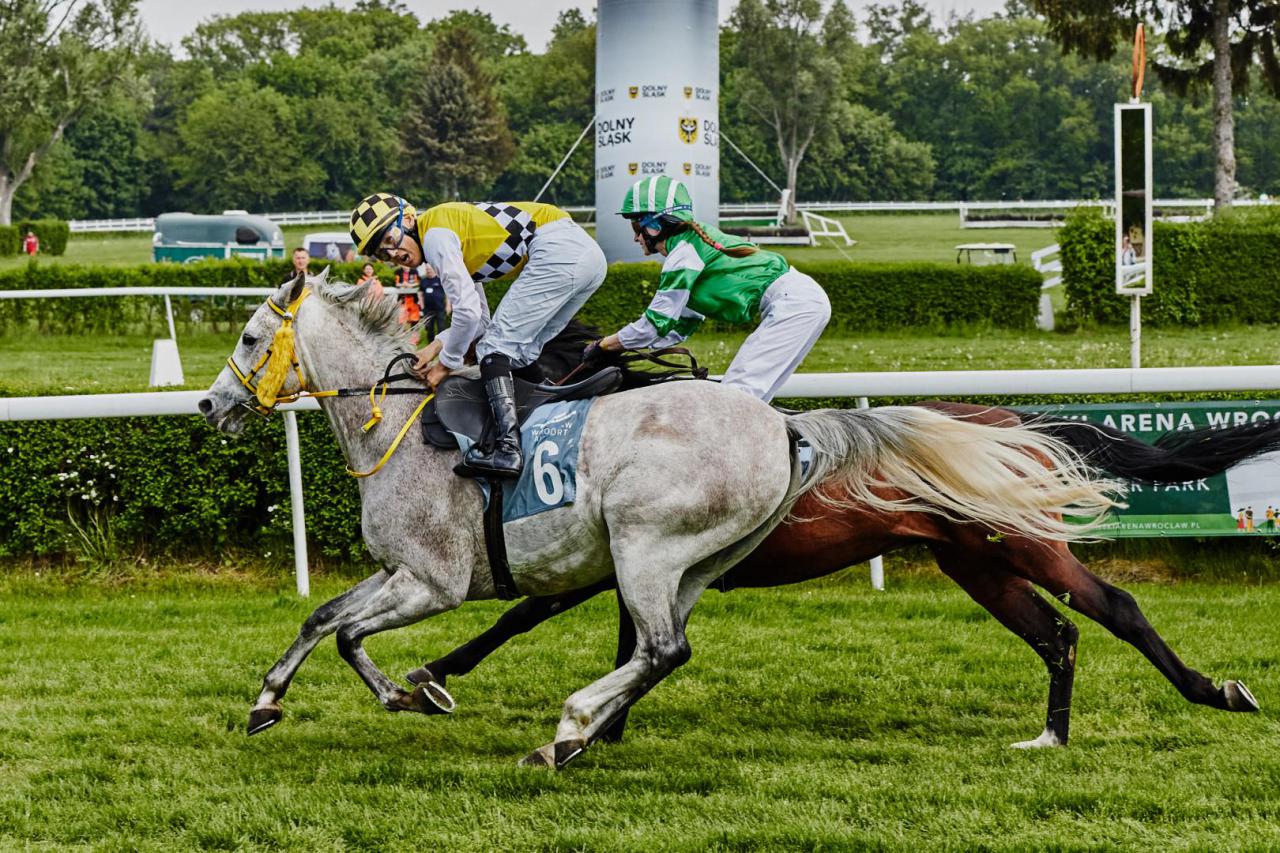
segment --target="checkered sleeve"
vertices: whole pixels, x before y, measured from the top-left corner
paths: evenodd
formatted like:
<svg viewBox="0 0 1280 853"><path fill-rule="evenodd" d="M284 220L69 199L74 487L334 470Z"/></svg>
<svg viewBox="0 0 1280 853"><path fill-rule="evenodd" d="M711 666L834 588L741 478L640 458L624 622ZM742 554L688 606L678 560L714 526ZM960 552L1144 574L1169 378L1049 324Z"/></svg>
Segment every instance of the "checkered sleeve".
<svg viewBox="0 0 1280 853"><path fill-rule="evenodd" d="M423 236L422 243L425 261L436 269L445 292L453 307L451 326L447 332L439 360L446 367L455 370L463 366L466 353L473 342L484 334L489 314L481 286L473 282L463 259L460 239L454 231L446 228L429 228Z"/></svg>

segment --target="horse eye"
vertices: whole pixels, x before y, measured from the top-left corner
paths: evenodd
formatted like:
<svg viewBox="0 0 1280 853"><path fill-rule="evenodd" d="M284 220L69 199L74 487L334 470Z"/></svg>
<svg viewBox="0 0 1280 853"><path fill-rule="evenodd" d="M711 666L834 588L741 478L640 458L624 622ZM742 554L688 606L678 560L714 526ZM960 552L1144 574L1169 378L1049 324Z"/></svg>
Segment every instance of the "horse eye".
<svg viewBox="0 0 1280 853"><path fill-rule="evenodd" d="M247 347L253 347L257 342L257 338L247 333L242 335L242 343Z"/></svg>

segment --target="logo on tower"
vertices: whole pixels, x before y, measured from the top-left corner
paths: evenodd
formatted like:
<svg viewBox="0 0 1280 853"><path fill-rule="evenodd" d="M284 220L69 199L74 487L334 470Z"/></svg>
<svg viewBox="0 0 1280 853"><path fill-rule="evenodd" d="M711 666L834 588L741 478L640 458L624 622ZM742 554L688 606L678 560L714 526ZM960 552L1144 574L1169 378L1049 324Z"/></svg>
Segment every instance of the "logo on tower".
<svg viewBox="0 0 1280 853"><path fill-rule="evenodd" d="M636 175L639 167L639 165L637 162L628 162L628 173L631 175Z"/></svg>
<svg viewBox="0 0 1280 853"><path fill-rule="evenodd" d="M680 139L687 144L692 144L697 140L699 125L697 118L693 117L680 117L678 120L678 130Z"/></svg>
<svg viewBox="0 0 1280 853"><path fill-rule="evenodd" d="M684 86L683 89L684 98L688 99L692 97L693 93L693 86Z"/></svg>
<svg viewBox="0 0 1280 853"><path fill-rule="evenodd" d="M630 86L628 89L628 94L631 99L637 99L639 92L639 86Z"/></svg>
<svg viewBox="0 0 1280 853"><path fill-rule="evenodd" d="M683 162L683 171L685 175L692 175L692 170L693 164L690 162Z"/></svg>

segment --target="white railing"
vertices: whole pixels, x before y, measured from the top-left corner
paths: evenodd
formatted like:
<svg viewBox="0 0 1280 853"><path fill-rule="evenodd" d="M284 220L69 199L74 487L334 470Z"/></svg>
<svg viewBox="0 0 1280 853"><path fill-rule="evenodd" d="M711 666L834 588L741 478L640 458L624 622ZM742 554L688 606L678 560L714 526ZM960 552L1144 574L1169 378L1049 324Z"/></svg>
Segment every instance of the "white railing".
<svg viewBox="0 0 1280 853"><path fill-rule="evenodd" d="M814 201L797 202L797 210L836 212L958 212L964 220L969 210L1069 210L1081 207L1109 207L1113 202L1095 199L1085 200L977 201L920 201L898 202ZM154 218L132 218L128 219L73 220L69 222L71 233L150 231L154 230ZM350 210L289 212L261 214L281 225L345 223L349 221ZM725 216L752 214L773 214L779 209L777 200L745 203L725 203L720 205L720 215ZM1214 204L1213 198L1191 199L1154 199L1154 207L1197 210L1206 215L1211 214ZM1236 199L1233 204L1240 207L1276 204L1274 199ZM595 207L590 205L562 207L567 213L595 215Z"/></svg>
<svg viewBox="0 0 1280 853"><path fill-rule="evenodd" d="M1113 394L1240 391L1280 388L1280 365L1120 369L971 371L848 373L803 373L794 375L784 385L778 396L803 398L824 397L939 396L1073 394ZM143 416L198 415L197 403L205 395L200 390L144 393L13 398L0 398L0 422ZM286 451L289 463L297 587L300 595L307 595L309 588L299 449L295 418L298 411L319 410L314 398L281 407L286 421ZM878 579L873 566L873 583Z"/></svg>

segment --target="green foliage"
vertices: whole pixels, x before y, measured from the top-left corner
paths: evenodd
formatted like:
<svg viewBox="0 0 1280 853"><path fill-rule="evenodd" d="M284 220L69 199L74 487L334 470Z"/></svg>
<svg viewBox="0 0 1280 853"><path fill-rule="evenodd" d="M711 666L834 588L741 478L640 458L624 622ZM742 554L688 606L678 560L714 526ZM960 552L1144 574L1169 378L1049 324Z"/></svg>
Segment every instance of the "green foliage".
<svg viewBox="0 0 1280 853"><path fill-rule="evenodd" d="M1154 294L1143 299L1144 323L1190 325L1231 323L1272 323L1280 321L1280 301L1275 300L1275 270L1280 267L1280 215L1265 210L1254 213L1240 212L1194 223L1154 223ZM1114 225L1095 210L1074 212L1059 234L1066 292L1070 314L1080 320L1105 323L1126 321L1129 300L1114 293Z"/></svg>
<svg viewBox="0 0 1280 853"><path fill-rule="evenodd" d="M265 261L242 260L210 261L188 264L148 264L131 267L53 265L34 263L0 272L0 290L66 288L178 286L211 287L276 287L291 275L291 262L288 258ZM5 300L0 303L0 329L33 326L41 333L98 333L107 331L160 330L165 322L162 301L153 297L93 300L92 306L69 310L65 300ZM188 302L191 314L175 312L178 323L193 322L224 329L239 328L261 297L228 297L194 298ZM312 260L313 273L330 266L332 278L354 282L359 278L361 263L330 263ZM387 268L377 264L380 279L389 285L393 276Z"/></svg>
<svg viewBox="0 0 1280 853"><path fill-rule="evenodd" d="M514 154L514 144L492 75L483 68L478 58L480 39L464 26L443 30L437 38L435 53L421 78L416 98L405 114L401 138L400 172L418 192L424 191L427 198L451 201L465 195L471 197L483 193L504 170Z"/></svg>
<svg viewBox="0 0 1280 853"><path fill-rule="evenodd" d="M0 225L0 257L16 255L19 252L21 243L21 236L17 226L7 225Z"/></svg>
<svg viewBox="0 0 1280 853"><path fill-rule="evenodd" d="M65 221L56 219L41 219L17 221L17 227L21 240L29 230L35 233L39 241L39 253L59 256L64 254L70 234L69 224Z"/></svg>
<svg viewBox="0 0 1280 853"><path fill-rule="evenodd" d="M122 547L134 553L215 554L227 546L252 546L288 538L290 528L288 481L281 419L250 422L244 434L231 441L193 417L0 423L0 494L0 555L80 553L100 562ZM320 553L352 561L362 553L358 488L344 470L343 459L324 417L299 418L309 533Z"/></svg>
<svg viewBox="0 0 1280 853"><path fill-rule="evenodd" d="M325 178L318 163L308 156L297 128L304 114L294 109L287 97L273 89L258 87L248 80L240 80L216 88L194 101L177 131L182 147L174 162L178 189L189 196L193 208L211 210L238 208L266 210L295 206L300 200L316 197Z"/></svg>
<svg viewBox="0 0 1280 853"><path fill-rule="evenodd" d="M0 225L10 224L14 193L24 184L86 107L116 90L134 62L143 37L138 23L137 0L101 0L94 2L19 0L5 5L0 33L0 66L6 70L0 77L0 208Z"/></svg>
<svg viewBox="0 0 1280 853"><path fill-rule="evenodd" d="M1033 322L1038 306L1040 275L1023 265L989 267L920 263L898 264L826 262L798 265L826 288L833 306L832 328L869 329L987 325L1008 328L1029 328ZM243 260L213 261L181 265L151 264L134 267L95 267L32 265L0 272L0 290L118 286L277 287L291 272L288 259L260 262ZM99 300L89 311L69 311L57 300L0 300L0 328L14 328L32 324L42 333L91 332L150 329L164 322L160 300L151 297ZM613 264L604 283L579 313L582 320L611 331L638 318L653 295L659 278L659 264ZM198 316L178 316L179 321L213 322L220 328L234 328L261 299L254 297L219 297L191 302ZM356 281L362 264L332 264L330 275L335 280ZM491 283L485 290L494 310L510 285L510 281ZM379 277L388 284L391 272L379 265ZM327 264L312 260L313 272Z"/></svg>
<svg viewBox="0 0 1280 853"><path fill-rule="evenodd" d="M1069 214L1058 234L1063 275L1063 285L1069 313L1076 322L1118 323L1127 316L1128 303L1115 294L1115 226L1096 208L1081 208Z"/></svg>

